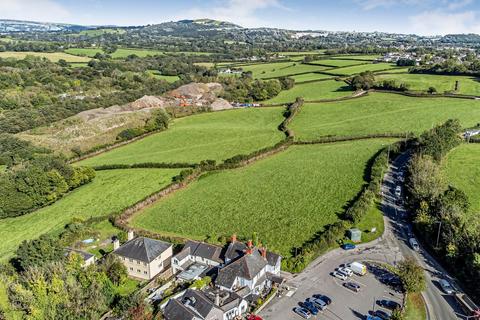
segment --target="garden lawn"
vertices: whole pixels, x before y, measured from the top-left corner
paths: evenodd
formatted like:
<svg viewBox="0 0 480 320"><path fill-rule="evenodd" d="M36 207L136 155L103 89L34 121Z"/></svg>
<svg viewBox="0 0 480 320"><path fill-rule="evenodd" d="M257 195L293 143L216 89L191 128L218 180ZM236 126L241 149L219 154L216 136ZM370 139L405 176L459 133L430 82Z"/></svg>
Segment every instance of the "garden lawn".
<svg viewBox="0 0 480 320"><path fill-rule="evenodd" d="M479 164L480 156L480 144L463 144L451 151L447 156L443 163L443 169L446 175L448 182L454 186L464 191L468 196L470 203L470 214L472 217L476 217L478 223L480 223L478 216L480 212L480 168Z"/></svg>
<svg viewBox="0 0 480 320"><path fill-rule="evenodd" d="M409 132L420 133L451 118L459 118L463 127L470 127L476 125L480 119L480 101L448 98L422 98L408 97L396 94L376 93L371 93L367 96L350 100L326 103L306 104L302 107L301 111L294 119L290 126L294 131L298 140L312 140L329 135L346 136L354 136L379 133L398 133Z"/></svg>
<svg viewBox="0 0 480 320"><path fill-rule="evenodd" d="M305 74L297 75L290 77L293 78L295 81L295 83L300 83L305 81L309 81L323 79L334 78L330 75L323 74L317 73L309 73Z"/></svg>
<svg viewBox="0 0 480 320"><path fill-rule="evenodd" d="M333 67L341 67L357 65L366 64L369 62L358 60L349 60L329 59L321 59L323 60L318 60L310 62L313 64L325 65Z"/></svg>
<svg viewBox="0 0 480 320"><path fill-rule="evenodd" d="M178 235L195 239L203 239L208 238L214 241L221 236L228 236L234 233L241 238L250 238L253 232L257 232L260 240L272 250L288 257L292 248L301 245L328 224L338 220L337 214L342 213L347 202L354 198L364 183L363 176L367 161L381 148L392 142L392 140L374 139L372 140L320 145L293 146L283 152L243 168L208 174L187 187L160 201L136 215L131 222L132 226L170 235Z"/></svg>
<svg viewBox="0 0 480 320"><path fill-rule="evenodd" d="M53 62L57 62L62 59L68 62L88 62L91 60L90 58L77 56L62 52L55 52L51 53L45 52L11 52L7 51L5 52L0 52L0 58L8 58L23 59L27 56L44 57L48 59Z"/></svg>
<svg viewBox="0 0 480 320"><path fill-rule="evenodd" d="M246 154L275 144L283 139L284 135L278 130L278 126L283 120L282 114L283 108L250 108L200 114L174 120L169 129L81 162L82 165L121 164L128 164L150 162L182 162L197 163L203 160L209 159L221 161L239 154Z"/></svg>
<svg viewBox="0 0 480 320"><path fill-rule="evenodd" d="M58 232L74 218L86 219L92 217L106 215L120 210L141 200L145 197L159 190L170 183L172 177L179 173L180 169L131 169L125 170L98 171L94 181L73 191L52 205L23 216L0 220L0 261L5 261L12 255L22 241L36 238L45 233Z"/></svg>
<svg viewBox="0 0 480 320"><path fill-rule="evenodd" d="M353 66L346 67L330 70L327 72L339 75L351 75L360 73L366 71L370 71L374 72L378 71L394 69L398 68L395 64L383 63L375 63L370 64L365 64Z"/></svg>
<svg viewBox="0 0 480 320"><path fill-rule="evenodd" d="M405 83L409 85L409 90L418 91L426 91L431 87L435 87L440 94L446 91L451 91L458 94L475 95L480 95L480 78L465 76L432 75L422 74L397 74L395 75L383 75L375 77L377 81L388 80L396 80L398 84ZM459 82L459 91L454 92L456 80Z"/></svg>
<svg viewBox="0 0 480 320"><path fill-rule="evenodd" d="M353 92L347 84L342 81L329 80L327 81L323 81L301 84L297 84L291 89L280 92L280 94L269 100L264 101L265 104L276 104L292 102L298 97L302 97L307 101L315 101L325 99L334 99L349 96L353 94Z"/></svg>
<svg viewBox="0 0 480 320"><path fill-rule="evenodd" d="M267 63L246 65L242 65L241 67L243 71L251 71L254 77L262 79L267 78L277 78L277 77L293 75L301 73L306 73L316 71L321 71L327 69L326 67L311 65L302 64L298 62L281 62L277 63Z"/></svg>

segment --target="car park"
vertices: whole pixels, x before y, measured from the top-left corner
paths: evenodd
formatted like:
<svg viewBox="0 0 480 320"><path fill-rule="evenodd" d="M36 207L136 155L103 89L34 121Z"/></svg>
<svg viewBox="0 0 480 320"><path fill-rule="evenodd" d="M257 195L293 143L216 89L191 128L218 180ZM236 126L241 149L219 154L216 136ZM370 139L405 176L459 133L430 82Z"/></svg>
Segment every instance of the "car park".
<svg viewBox="0 0 480 320"><path fill-rule="evenodd" d="M305 319L309 319L311 317L311 313L306 309L302 307L295 307L293 310L294 312Z"/></svg>
<svg viewBox="0 0 480 320"><path fill-rule="evenodd" d="M321 311L325 310L327 308L327 304L323 301L321 299L311 298L307 298L306 302L311 302L315 307Z"/></svg>
<svg viewBox="0 0 480 320"><path fill-rule="evenodd" d="M449 294L449 295L454 293L454 290L450 283L446 280L445 279L441 279L438 281L441 288L444 293Z"/></svg>
<svg viewBox="0 0 480 320"><path fill-rule="evenodd" d="M347 282L343 284L344 287L355 292L359 292L360 290L360 285L357 284L353 282Z"/></svg>
<svg viewBox="0 0 480 320"><path fill-rule="evenodd" d="M339 279L344 281L347 280L348 277L344 274L337 271L335 271L331 274L335 277Z"/></svg>
<svg viewBox="0 0 480 320"><path fill-rule="evenodd" d="M323 301L327 304L325 305L330 305L332 302L332 300L328 297L324 295L319 294L315 294L314 293L313 298L322 300Z"/></svg>
<svg viewBox="0 0 480 320"><path fill-rule="evenodd" d="M385 300L386 299L382 300L378 300L377 303L378 305L387 309L393 310L401 308L401 305L398 303L394 301L390 300Z"/></svg>
<svg viewBox="0 0 480 320"><path fill-rule="evenodd" d="M306 309L313 315L317 315L319 311L319 309L311 302L307 300L308 301L300 302L300 306Z"/></svg>
<svg viewBox="0 0 480 320"><path fill-rule="evenodd" d="M342 247L341 245L342 249L347 250L352 250L356 248L356 246L355 245L350 243L345 243L347 244L343 244Z"/></svg>
<svg viewBox="0 0 480 320"><path fill-rule="evenodd" d="M353 275L353 271L350 269L346 267L341 267L337 269L337 271L342 273L349 277L351 277Z"/></svg>
<svg viewBox="0 0 480 320"><path fill-rule="evenodd" d="M389 320L391 318L390 314L385 311L381 310L376 310L374 313L375 316L383 320Z"/></svg>

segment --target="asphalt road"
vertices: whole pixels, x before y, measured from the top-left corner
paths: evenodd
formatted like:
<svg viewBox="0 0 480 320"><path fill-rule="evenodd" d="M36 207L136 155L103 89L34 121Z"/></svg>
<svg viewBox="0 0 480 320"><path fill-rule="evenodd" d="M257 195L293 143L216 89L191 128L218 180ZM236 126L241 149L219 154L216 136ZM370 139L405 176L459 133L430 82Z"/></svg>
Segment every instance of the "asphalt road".
<svg viewBox="0 0 480 320"><path fill-rule="evenodd" d="M427 289L423 294L427 307L429 320L439 320L462 319L463 312L453 297L443 293L438 285L438 280L442 278L448 279L452 284L455 281L446 272L426 251L422 249L418 252L411 250L408 243L407 230L412 227L403 219L408 215L403 206L395 204L396 198L394 193L395 187L401 183L395 178L408 161L410 155L406 153L401 155L391 164L390 169L385 176L382 188L383 195L382 208L387 222L391 227L395 235L395 242L404 257L411 256L415 258L418 262L426 271Z"/></svg>
<svg viewBox="0 0 480 320"><path fill-rule="evenodd" d="M382 188L382 211L384 212L385 230L383 235L373 242L357 246L357 249L350 251L335 249L320 257L312 263L301 273L288 279L286 283L289 287L298 288L292 296L277 297L259 314L265 319L283 320L300 318L291 311L298 303L316 293L324 294L332 298L333 302L329 309L315 318L320 319L336 319L353 320L362 319L373 307L373 300L387 298L398 301L403 298L385 287L377 281L368 277L354 277L353 281L358 281L363 287L363 292L356 294L346 291L338 280L331 277L330 272L343 263L355 261L373 261L395 265L407 256L413 256L426 271L427 283L427 289L423 295L427 305L428 320L441 320L462 319L462 312L453 297L444 295L438 286L437 279L444 278L452 280L435 260L423 250L417 253L410 248L408 244L407 230L412 227L407 224L405 209L396 203L395 188L398 183L398 172L408 162L409 154L403 154L394 161L386 174Z"/></svg>

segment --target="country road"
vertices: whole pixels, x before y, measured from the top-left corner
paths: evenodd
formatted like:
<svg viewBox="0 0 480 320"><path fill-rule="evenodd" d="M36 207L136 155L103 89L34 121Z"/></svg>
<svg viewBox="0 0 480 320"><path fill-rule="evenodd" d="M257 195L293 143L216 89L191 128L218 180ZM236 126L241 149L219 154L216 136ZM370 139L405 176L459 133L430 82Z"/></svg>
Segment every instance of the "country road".
<svg viewBox="0 0 480 320"><path fill-rule="evenodd" d="M384 214L385 230L382 236L369 243L358 245L355 250L346 252L341 249L335 249L320 257L313 262L301 273L287 279L286 285L297 290L290 296L277 297L259 314L265 319L285 320L300 318L291 311L301 301L315 293L321 293L331 297L334 302L327 311L315 317L319 319L362 319L372 308L372 298L376 298L401 299L392 292L374 282L364 283L365 292L358 297L345 299L345 294L342 288L331 279L330 272L340 264L355 261L374 261L395 265L404 258L410 256L414 257L426 271L427 290L422 294L427 305L427 320L448 320L461 319L462 312L452 296L444 295L435 282L441 277L451 279L434 259L423 250L417 253L409 247L407 234L411 227L408 223L405 208L396 204L395 188L398 184L397 176L409 159L409 154L402 154L393 161L385 175L382 190L383 197L381 207Z"/></svg>
<svg viewBox="0 0 480 320"><path fill-rule="evenodd" d="M427 289L423 294L427 307L429 320L440 320L461 319L462 311L456 302L453 296L445 295L440 289L437 281L442 278L447 278L450 282L454 282L452 278L446 272L435 259L422 249L418 253L412 250L408 244L407 231L412 227L406 221L407 214L403 206L400 206L395 203L396 198L394 192L396 186L400 184L396 178L408 161L410 155L407 152L394 159L396 160L391 164L390 169L385 176L382 188L383 199L382 200L382 211L384 212L386 224L390 224L390 229L394 231L395 235L394 239L401 252L404 257L413 256L426 271Z"/></svg>

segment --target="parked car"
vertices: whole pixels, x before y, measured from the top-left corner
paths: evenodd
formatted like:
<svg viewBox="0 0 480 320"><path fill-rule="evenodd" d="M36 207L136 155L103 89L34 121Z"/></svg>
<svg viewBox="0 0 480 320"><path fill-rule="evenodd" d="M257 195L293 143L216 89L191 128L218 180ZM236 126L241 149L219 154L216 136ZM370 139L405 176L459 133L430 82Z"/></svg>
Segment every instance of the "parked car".
<svg viewBox="0 0 480 320"><path fill-rule="evenodd" d="M393 310L401 308L401 305L398 303L394 301L390 300L378 300L377 303L380 306L388 309Z"/></svg>
<svg viewBox="0 0 480 320"><path fill-rule="evenodd" d="M311 317L311 313L306 309L302 307L296 307L292 310L297 314L301 316L301 317L305 319L309 319Z"/></svg>
<svg viewBox="0 0 480 320"><path fill-rule="evenodd" d="M348 277L344 274L337 271L335 271L331 274L335 277L339 279L344 281L347 280Z"/></svg>
<svg viewBox="0 0 480 320"><path fill-rule="evenodd" d="M420 249L419 245L416 239L412 237L412 238L409 239L409 243L412 249L416 251L419 251Z"/></svg>
<svg viewBox="0 0 480 320"><path fill-rule="evenodd" d="M348 276L349 277L353 275L353 271L350 269L346 267L341 267L336 270Z"/></svg>
<svg viewBox="0 0 480 320"><path fill-rule="evenodd" d="M323 301L319 299L313 298L307 298L306 302L311 302L316 308L322 311L326 309L327 308L327 304Z"/></svg>
<svg viewBox="0 0 480 320"><path fill-rule="evenodd" d="M400 197L401 195L401 186L398 185L397 187L396 185L395 192L396 197Z"/></svg>
<svg viewBox="0 0 480 320"><path fill-rule="evenodd" d="M377 317L378 316L367 315L366 318L366 320L382 320L381 318Z"/></svg>
<svg viewBox="0 0 480 320"><path fill-rule="evenodd" d="M449 294L449 295L454 293L454 290L450 283L446 280L445 279L441 279L437 282L439 282L441 288L444 293Z"/></svg>
<svg viewBox="0 0 480 320"><path fill-rule="evenodd" d="M357 284L353 282L347 282L343 284L344 286L345 287L355 292L359 292L360 290L360 285Z"/></svg>
<svg viewBox="0 0 480 320"><path fill-rule="evenodd" d="M315 294L314 293L313 298L322 300L323 301L328 305L330 305L332 302L332 300L328 297L324 295L319 294Z"/></svg>
<svg viewBox="0 0 480 320"><path fill-rule="evenodd" d="M367 273L367 266L361 263L357 262L353 262L351 263L346 265L346 267L354 272L355 274L363 276Z"/></svg>
<svg viewBox="0 0 480 320"><path fill-rule="evenodd" d="M317 315L319 311L319 309L311 302L307 300L308 301L302 302L300 303L301 307L305 308L306 309L313 315Z"/></svg>
<svg viewBox="0 0 480 320"><path fill-rule="evenodd" d="M343 244L341 247L342 249L347 250L352 250L356 248L356 246L355 245L350 243L345 243L347 244Z"/></svg>
<svg viewBox="0 0 480 320"><path fill-rule="evenodd" d="M259 316L254 314L250 314L247 318L247 320L264 320Z"/></svg>
<svg viewBox="0 0 480 320"><path fill-rule="evenodd" d="M391 316L386 312L382 310L376 310L374 313L375 316L381 319L385 320L389 320Z"/></svg>

